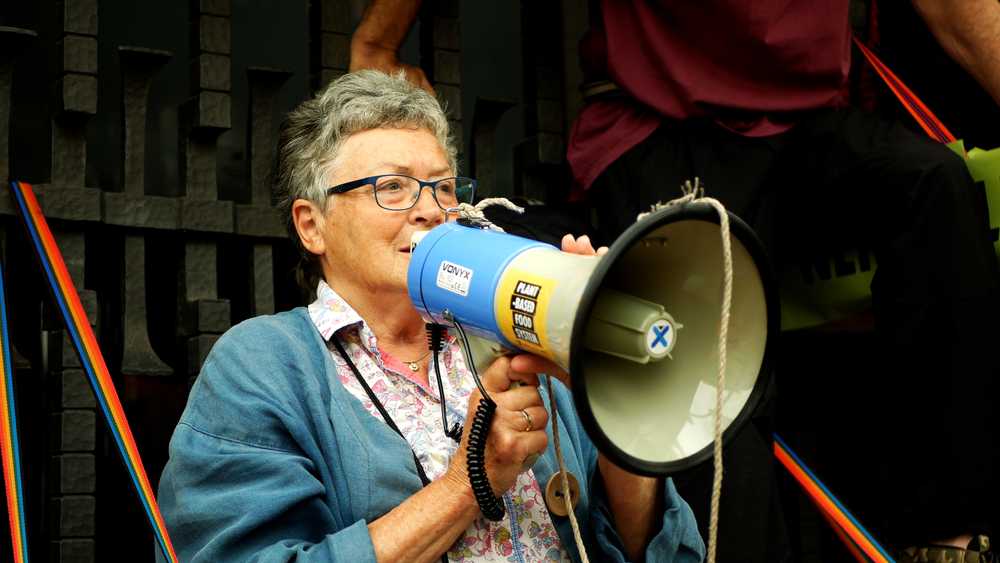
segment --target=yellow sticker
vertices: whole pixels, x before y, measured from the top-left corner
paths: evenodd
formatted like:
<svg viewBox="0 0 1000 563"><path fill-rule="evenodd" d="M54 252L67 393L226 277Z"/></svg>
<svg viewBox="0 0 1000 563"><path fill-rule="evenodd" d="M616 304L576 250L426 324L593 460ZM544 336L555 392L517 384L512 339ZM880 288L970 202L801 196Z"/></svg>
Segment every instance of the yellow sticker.
<svg viewBox="0 0 1000 563"><path fill-rule="evenodd" d="M495 317L500 331L510 342L527 351L554 359L547 337L546 322L548 306L556 285L556 281L521 270L509 268L504 274L497 287L495 298Z"/></svg>

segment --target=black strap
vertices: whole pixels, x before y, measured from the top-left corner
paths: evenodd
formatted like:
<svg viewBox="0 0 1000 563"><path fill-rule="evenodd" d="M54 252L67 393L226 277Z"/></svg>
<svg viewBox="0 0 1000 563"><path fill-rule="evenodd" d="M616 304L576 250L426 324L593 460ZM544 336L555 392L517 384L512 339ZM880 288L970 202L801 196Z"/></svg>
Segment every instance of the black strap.
<svg viewBox="0 0 1000 563"><path fill-rule="evenodd" d="M388 426L394 431L406 442L405 437L390 416L380 401L360 373L358 369L348 356L338 338L334 337L330 338L338 352L351 369L355 377L361 385ZM431 481L427 476L420 462L412 448L409 448L413 457L417 472L423 486L427 486Z"/></svg>

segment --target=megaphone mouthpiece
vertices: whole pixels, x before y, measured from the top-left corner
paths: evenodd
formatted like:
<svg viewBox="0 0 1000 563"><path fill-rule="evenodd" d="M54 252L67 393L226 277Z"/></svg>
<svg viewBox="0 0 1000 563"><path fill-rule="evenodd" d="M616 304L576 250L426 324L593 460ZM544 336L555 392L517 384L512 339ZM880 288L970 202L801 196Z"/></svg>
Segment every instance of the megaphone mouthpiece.
<svg viewBox="0 0 1000 563"><path fill-rule="evenodd" d="M681 327L660 304L609 288L601 288L591 311L591 317L586 330L585 345L588 350L601 352L642 364L663 359L669 356L675 345L677 330Z"/></svg>

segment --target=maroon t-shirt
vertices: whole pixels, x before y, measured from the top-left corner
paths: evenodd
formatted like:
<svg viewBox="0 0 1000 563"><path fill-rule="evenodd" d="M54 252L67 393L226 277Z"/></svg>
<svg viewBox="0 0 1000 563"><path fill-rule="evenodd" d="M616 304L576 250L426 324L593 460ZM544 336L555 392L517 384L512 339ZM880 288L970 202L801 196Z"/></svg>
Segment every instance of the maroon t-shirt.
<svg viewBox="0 0 1000 563"><path fill-rule="evenodd" d="M607 166L654 131L664 119L710 118L740 134L763 137L790 129L799 112L842 104L844 87L850 64L850 33L847 0L600 0L600 13L580 43L580 55L586 81L611 80L628 95L595 100L585 105L572 128L567 156L578 188L587 189Z"/></svg>

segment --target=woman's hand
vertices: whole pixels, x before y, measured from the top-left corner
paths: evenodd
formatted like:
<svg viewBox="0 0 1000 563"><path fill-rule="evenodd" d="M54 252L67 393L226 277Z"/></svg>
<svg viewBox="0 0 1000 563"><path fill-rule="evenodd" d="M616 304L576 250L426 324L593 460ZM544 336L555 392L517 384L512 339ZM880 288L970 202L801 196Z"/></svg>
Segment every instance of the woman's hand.
<svg viewBox="0 0 1000 563"><path fill-rule="evenodd" d="M495 494L500 495L513 485L525 459L534 454L540 454L546 449L548 441L544 430L549 417L538 391L538 373L544 373L556 377L569 387L569 375L550 360L532 354L520 354L512 357L500 357L486 371L482 378L483 386L497 404L497 410L488 436L486 456L487 474ZM477 389L470 397L462 442L445 476L458 486L467 489L469 485L466 456L468 433L481 397ZM562 250L574 254L601 256L607 252L607 246L595 250L586 235L576 238L568 234L562 239ZM526 411L531 420L531 431L526 431L527 421L521 410ZM513 381L521 382L521 387L510 388Z"/></svg>
<svg viewBox="0 0 1000 563"><path fill-rule="evenodd" d="M422 2L413 0L397 1L374 1L368 3L361 20L351 37L349 71L352 72L363 69L372 69L392 74L401 70L405 72L407 80L434 95L434 91L423 70L419 67L403 63L399 59L398 53L417 16Z"/></svg>
<svg viewBox="0 0 1000 563"><path fill-rule="evenodd" d="M538 376L532 372L517 371L511 366L518 365L517 359L535 357L521 354L512 359L503 355L495 361L482 376L482 384L497 405L493 421L489 430L485 455L487 474L494 493L499 496L513 486L525 460L533 454L540 454L546 449L548 441L545 431L549 416L538 390ZM482 399L479 391L475 390L470 397L462 442L445 475L465 488L469 486L466 456L468 436L476 409ZM520 386L512 388L512 382L519 382ZM528 427L528 417L532 423Z"/></svg>
<svg viewBox="0 0 1000 563"><path fill-rule="evenodd" d="M608 247L604 246L594 249L588 235L583 235L576 239L572 234L566 234L561 241L561 248L564 252L583 255L593 255L602 256L608 252Z"/></svg>
<svg viewBox="0 0 1000 563"><path fill-rule="evenodd" d="M423 89L432 95L435 95L434 89L428 80L423 70L419 67L401 62L395 49L385 47L376 43L354 40L351 45L351 53L349 71L352 72L363 69L372 69L381 71L388 74L393 74L401 70L405 73L406 79L413 84Z"/></svg>

